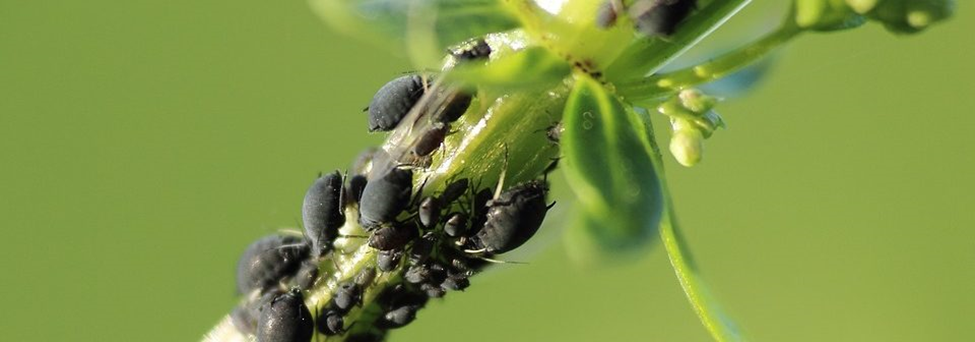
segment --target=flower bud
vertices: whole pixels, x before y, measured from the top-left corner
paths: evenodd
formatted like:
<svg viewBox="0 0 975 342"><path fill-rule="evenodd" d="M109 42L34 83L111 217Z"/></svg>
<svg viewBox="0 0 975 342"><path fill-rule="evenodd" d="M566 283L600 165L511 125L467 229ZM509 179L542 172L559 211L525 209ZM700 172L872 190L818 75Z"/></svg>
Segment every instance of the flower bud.
<svg viewBox="0 0 975 342"><path fill-rule="evenodd" d="M697 128L696 124L687 120L672 117L671 121L673 129L673 133L669 146L671 153L677 161L677 162L686 167L690 167L696 165L701 159L703 155L703 147L704 137L700 129Z"/></svg>

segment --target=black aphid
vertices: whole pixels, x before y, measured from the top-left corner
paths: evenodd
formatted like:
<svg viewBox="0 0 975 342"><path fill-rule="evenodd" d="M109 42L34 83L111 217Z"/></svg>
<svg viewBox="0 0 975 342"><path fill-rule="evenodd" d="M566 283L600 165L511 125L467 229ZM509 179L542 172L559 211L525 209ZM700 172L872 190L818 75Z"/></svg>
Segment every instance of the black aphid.
<svg viewBox="0 0 975 342"><path fill-rule="evenodd" d="M348 282L340 284L333 295L332 302L336 310L343 314L348 312L353 307L361 304L362 298L362 287L353 282Z"/></svg>
<svg viewBox="0 0 975 342"><path fill-rule="evenodd" d="M345 332L345 326L343 314L333 310L329 310L319 315L319 318L317 323L318 329L321 333L327 336L338 335Z"/></svg>
<svg viewBox="0 0 975 342"><path fill-rule="evenodd" d="M402 327L410 323L415 319L417 310L421 307L414 305L405 305L394 309L393 309L385 313L380 321L378 322L381 327L391 329Z"/></svg>
<svg viewBox="0 0 975 342"><path fill-rule="evenodd" d="M448 52L459 61L469 61L487 58L493 50L491 48L484 39L475 39L474 41L470 41L455 49Z"/></svg>
<svg viewBox="0 0 975 342"><path fill-rule="evenodd" d="M467 178L463 178L454 181L448 184L440 195L440 202L444 205L449 205L458 199L467 192L469 181Z"/></svg>
<svg viewBox="0 0 975 342"><path fill-rule="evenodd" d="M669 36L673 34L678 26L693 10L696 6L696 0L639 0L630 5L630 14L636 24L637 30L648 36Z"/></svg>
<svg viewBox="0 0 975 342"><path fill-rule="evenodd" d="M443 144L444 139L449 130L448 125L438 124L434 124L430 129L423 133L417 140L413 147L412 152L415 156L424 157L429 155Z"/></svg>
<svg viewBox="0 0 975 342"><path fill-rule="evenodd" d="M380 251L377 256L377 267L380 271L385 272L390 272L396 269L399 265L402 255L402 251L390 250L392 251Z"/></svg>
<svg viewBox="0 0 975 342"><path fill-rule="evenodd" d="M468 229L467 220L467 216L462 213L453 213L449 217L443 225L445 234L451 237L459 237L463 236L467 233Z"/></svg>
<svg viewBox="0 0 975 342"><path fill-rule="evenodd" d="M283 235L274 234L260 239L249 245L238 261L237 268L237 290L239 294L245 294L257 289L265 290L278 285L282 279L295 273L301 264L301 260L305 259L309 252L309 247L299 236Z"/></svg>
<svg viewBox="0 0 975 342"><path fill-rule="evenodd" d="M310 341L314 331L314 323L311 313L305 305L300 290L295 289L291 291L280 295L263 306L257 328L257 342L292 342L299 341L303 342Z"/></svg>
<svg viewBox="0 0 975 342"><path fill-rule="evenodd" d="M420 264L429 258L437 243L437 236L432 232L428 232L415 242L410 250L410 262L413 264Z"/></svg>
<svg viewBox="0 0 975 342"><path fill-rule="evenodd" d="M408 282L414 284L418 284L426 282L432 278L432 272L428 265L421 264L419 265L413 265L406 271L404 275L404 279Z"/></svg>
<svg viewBox="0 0 975 342"><path fill-rule="evenodd" d="M394 79L380 88L374 96L368 108L369 118L369 131L389 131L395 128L402 119L420 99L424 93L427 86L424 82L424 78L419 75L411 74Z"/></svg>
<svg viewBox="0 0 975 342"><path fill-rule="evenodd" d="M393 250L400 250L410 242L417 238L418 234L413 223L402 224L396 223L396 224L384 226L372 232L368 240L368 246L384 251Z"/></svg>
<svg viewBox="0 0 975 342"><path fill-rule="evenodd" d="M366 288L371 285L375 278L377 274L375 268L371 267L365 267L355 276L354 280L356 284L363 288Z"/></svg>
<svg viewBox="0 0 975 342"><path fill-rule="evenodd" d="M489 189L486 188L479 191L474 195L473 202L472 224L470 228L469 234L475 234L480 231L486 222L488 209L488 203L493 197L493 192Z"/></svg>
<svg viewBox="0 0 975 342"><path fill-rule="evenodd" d="M430 298L440 298L444 297L446 293L446 289L443 288L437 284L429 283L424 283L420 285L420 289Z"/></svg>
<svg viewBox="0 0 975 342"><path fill-rule="evenodd" d="M418 211L419 220L424 227L431 228L438 223L440 216L441 203L439 199L434 197L425 197L420 203Z"/></svg>
<svg viewBox="0 0 975 342"><path fill-rule="evenodd" d="M446 100L441 106L441 109L434 120L439 123L446 124L451 123L458 120L467 110L469 108L473 98L471 94L463 90L457 90L450 94L445 96Z"/></svg>
<svg viewBox="0 0 975 342"><path fill-rule="evenodd" d="M597 9L595 22L597 27L604 29L614 26L617 20L619 13L623 11L622 1L618 0L604 0Z"/></svg>
<svg viewBox="0 0 975 342"><path fill-rule="evenodd" d="M412 191L412 171L407 169L394 168L388 170L376 178L371 179L364 187L360 202L359 221L363 228L370 230L377 228L380 224L393 222L398 214L402 212L409 204ZM380 170L373 170L374 174Z"/></svg>
<svg viewBox="0 0 975 342"><path fill-rule="evenodd" d="M365 187L368 182L366 176L359 174L351 177L348 182L348 188L346 192L345 200L347 205L354 203L358 204L360 202L363 191Z"/></svg>
<svg viewBox="0 0 975 342"><path fill-rule="evenodd" d="M462 291L471 285L468 277L464 276L448 276L439 286L446 290L458 291Z"/></svg>
<svg viewBox="0 0 975 342"><path fill-rule="evenodd" d="M533 236L540 227L548 209L545 198L548 189L544 181L535 180L520 184L503 192L496 198L487 203L488 208L484 227L476 235L476 242L478 246L488 253L504 253L520 246Z"/></svg>
<svg viewBox="0 0 975 342"><path fill-rule="evenodd" d="M302 217L305 232L312 245L312 251L315 256L323 255L332 249L332 243L338 235L338 230L345 222L342 199L343 187L343 176L336 171L316 179L306 192L302 208Z"/></svg>

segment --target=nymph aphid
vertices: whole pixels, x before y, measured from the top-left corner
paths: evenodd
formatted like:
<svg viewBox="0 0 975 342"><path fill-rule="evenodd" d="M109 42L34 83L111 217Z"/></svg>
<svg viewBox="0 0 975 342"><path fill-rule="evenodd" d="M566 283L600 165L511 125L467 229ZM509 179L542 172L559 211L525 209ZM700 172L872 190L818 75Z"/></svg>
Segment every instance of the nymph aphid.
<svg viewBox="0 0 975 342"><path fill-rule="evenodd" d="M412 222L407 223L396 223L384 226L372 232L368 240L368 245L381 251L400 250L410 242L418 237L418 233Z"/></svg>

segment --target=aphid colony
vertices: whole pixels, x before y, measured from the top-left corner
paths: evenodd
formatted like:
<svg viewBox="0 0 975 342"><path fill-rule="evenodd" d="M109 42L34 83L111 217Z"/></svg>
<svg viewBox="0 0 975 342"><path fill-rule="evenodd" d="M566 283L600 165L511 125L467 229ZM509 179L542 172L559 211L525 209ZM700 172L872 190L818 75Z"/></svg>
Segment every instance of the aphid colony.
<svg viewBox="0 0 975 342"><path fill-rule="evenodd" d="M479 187L480 182L464 178L448 181L441 191L423 191L424 181L415 177L414 172L424 167L433 152L441 148L452 124L467 111L474 96L461 89L436 86L429 76L411 74L394 79L379 89L368 107L368 130L373 131L390 131L403 124L411 111L424 111L420 120L429 120L428 124L412 126L422 128L407 145L393 150L371 149L361 153L346 176L337 171L320 176L309 186L302 208L303 235L276 234L259 239L247 248L237 265L237 291L246 298L230 317L238 330L262 342L293 341L310 341L315 331L326 336L352 334L346 340L364 341L381 340L388 330L408 325L430 298L441 298L449 291L465 290L470 284L469 278L491 261L490 256L511 251L528 241L539 228L549 207L546 201L547 181L535 180L508 187ZM327 304L313 314L306 305L303 295L318 282L328 278L327 267L336 253L344 253L333 246L347 220L354 220L369 236L343 238L366 238L368 246L377 250L375 265L362 268L354 278L340 280ZM480 39L466 49L449 51L458 62L487 57L491 48ZM374 305L360 309L374 317L368 322L348 322L350 311L361 306L368 291L376 291ZM377 274L397 274L400 278L381 288L373 286ZM358 323L368 328L351 328ZM414 182L421 184L414 192Z"/></svg>

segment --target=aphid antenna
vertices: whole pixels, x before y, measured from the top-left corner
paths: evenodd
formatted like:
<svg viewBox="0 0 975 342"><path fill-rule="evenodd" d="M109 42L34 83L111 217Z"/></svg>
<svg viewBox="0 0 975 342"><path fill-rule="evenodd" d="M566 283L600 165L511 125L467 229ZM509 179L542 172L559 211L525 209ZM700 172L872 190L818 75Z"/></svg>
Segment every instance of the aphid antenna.
<svg viewBox="0 0 975 342"><path fill-rule="evenodd" d="M345 189L346 189L345 185L348 179L349 171L350 170L346 169L342 177L339 189L339 212L340 216L345 216L345 205L346 201L345 197L346 193ZM335 171L338 172L338 170Z"/></svg>
<svg viewBox="0 0 975 342"><path fill-rule="evenodd" d="M298 219L294 218L299 229L287 228L278 228L277 232L284 235L306 237L304 232L304 228Z"/></svg>
<svg viewBox="0 0 975 342"><path fill-rule="evenodd" d="M550 158L551 162L549 164L543 171L543 180L544 182L548 182L547 177L550 173L556 170L558 166L558 164L562 157L553 157L555 158Z"/></svg>
<svg viewBox="0 0 975 342"><path fill-rule="evenodd" d="M509 157L507 144L502 144L503 152L504 153L502 169L499 176L498 184L495 191L493 198L499 198L501 194L507 171L508 167L508 161L508 155Z"/></svg>

